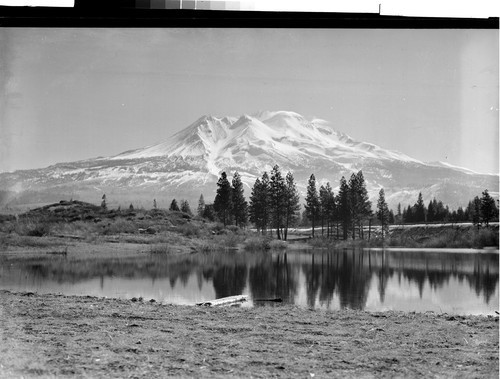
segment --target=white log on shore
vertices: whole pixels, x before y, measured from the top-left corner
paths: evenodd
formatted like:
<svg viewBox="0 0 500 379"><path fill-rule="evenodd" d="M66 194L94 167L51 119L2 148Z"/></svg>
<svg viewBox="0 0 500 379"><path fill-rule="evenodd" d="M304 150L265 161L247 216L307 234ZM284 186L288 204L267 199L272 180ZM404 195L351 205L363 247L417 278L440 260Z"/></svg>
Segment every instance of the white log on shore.
<svg viewBox="0 0 500 379"><path fill-rule="evenodd" d="M238 295L234 296L226 297L208 301L197 303L195 304L198 306L223 306L232 305L238 303L246 302L248 299L248 295Z"/></svg>

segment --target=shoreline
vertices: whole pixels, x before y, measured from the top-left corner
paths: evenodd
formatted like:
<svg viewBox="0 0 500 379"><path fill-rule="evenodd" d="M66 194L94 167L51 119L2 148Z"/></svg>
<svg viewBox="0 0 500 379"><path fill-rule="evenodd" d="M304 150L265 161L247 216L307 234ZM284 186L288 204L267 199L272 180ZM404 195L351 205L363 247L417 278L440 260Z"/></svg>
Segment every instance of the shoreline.
<svg viewBox="0 0 500 379"><path fill-rule="evenodd" d="M98 241L87 241L61 237L47 236L43 237L23 237L21 243L0 245L0 259L14 259L47 258L59 255L67 256L73 259L115 258L124 258L147 254L186 255L196 253L203 253L203 251L196 248L195 243L183 245L177 244L138 242L129 242L125 240L104 238ZM316 246L303 242L288 241L286 245L273 249L262 250L272 252L303 250L333 250L356 249L379 251L414 251L472 253L500 253L498 247L469 248L459 247L451 247L435 248L395 246L372 247L363 245L341 246ZM244 244L238 244L237 246L225 249L237 252L246 251ZM160 248L164 248L165 252L156 252Z"/></svg>
<svg viewBox="0 0 500 379"><path fill-rule="evenodd" d="M13 292L0 290L0 377L78 376L161 377L167 376L240 377L342 377L397 376L404 377L453 376L498 378L498 317L484 316L461 316L435 313L371 312L350 310L332 311L302 309L294 306L259 307L251 308L182 306L118 299Z"/></svg>

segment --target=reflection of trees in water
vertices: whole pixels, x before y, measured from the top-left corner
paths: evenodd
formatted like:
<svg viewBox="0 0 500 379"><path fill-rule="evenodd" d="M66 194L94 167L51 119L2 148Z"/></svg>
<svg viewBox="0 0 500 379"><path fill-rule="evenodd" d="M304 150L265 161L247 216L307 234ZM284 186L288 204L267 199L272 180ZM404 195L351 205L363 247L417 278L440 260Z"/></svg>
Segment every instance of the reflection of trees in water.
<svg viewBox="0 0 500 379"><path fill-rule="evenodd" d="M276 255L274 260L272 254L267 254L249 268L249 287L250 293L253 299L265 299L280 298L289 303L294 303L298 288L298 282L297 273L293 265L288 262L286 253L281 253ZM256 305L265 305L257 302Z"/></svg>
<svg viewBox="0 0 500 379"><path fill-rule="evenodd" d="M371 279L367 257L363 254L359 252L345 250L334 253L315 255L312 256L310 262L302 263L302 270L304 274L306 282L306 290L308 306L313 307L319 290L319 296L320 304L325 304L329 307L331 303L334 293L338 295L341 308L363 309L365 306Z"/></svg>
<svg viewBox="0 0 500 379"><path fill-rule="evenodd" d="M255 253L176 256L171 257L148 255L133 259L111 259L80 261L59 257L48 260L36 259L17 263L13 266L2 267L4 278L9 275L18 278L25 278L26 282L35 284L47 280L55 281L63 285L98 278L102 287L107 277L135 279L148 278L154 282L166 278L173 290L176 285L186 286L191 277L196 278L198 289L202 289L204 283L212 282L217 298L243 293L248 279L250 292L253 298L281 298L288 303L294 303L298 292L300 270L304 274L307 306L315 307L318 298L320 304L329 307L335 293L338 297L341 307L360 309L365 307L371 281L375 275L380 301L384 303L387 284L396 274L399 285L404 279L418 288L421 298L426 283L434 290L441 288L454 279L469 285L488 304L494 295L498 284L498 254L472 254L383 251L360 251L345 250L316 253Z"/></svg>
<svg viewBox="0 0 500 379"><path fill-rule="evenodd" d="M318 291L320 287L320 284L323 278L322 277L323 270L322 269L324 266L322 261L320 266L315 263L315 256L313 252L311 259L311 264L302 263L302 270L305 276L306 293L307 299L307 303L309 307L314 308L315 306L316 296Z"/></svg>
<svg viewBox="0 0 500 379"><path fill-rule="evenodd" d="M426 280L432 290L437 290L448 284L451 278L457 279L461 284L465 278L469 285L475 292L478 297L483 294L484 301L488 304L495 292L498 281L498 255L494 254L444 253L428 253L386 252L367 252L375 258L376 265L371 266L378 278L380 299L384 300L386 283L397 271L398 275L398 282L401 283L401 277L416 284L421 299Z"/></svg>
<svg viewBox="0 0 500 379"><path fill-rule="evenodd" d="M426 281L432 290L436 290L449 283L451 278L457 278L460 282L465 278L479 297L482 292L485 303L489 303L496 290L498 279L498 269L491 269L498 267L498 256L493 254L489 256L470 254L428 253L389 252L379 251L349 251L345 250L312 255L309 261L301 264L302 270L304 274L308 306L314 306L319 291L319 302L329 308L334 294L338 296L341 308L364 309L373 275L376 277L378 294L381 302L385 302L385 295L388 282L396 273L399 286L402 279L415 284L421 298Z"/></svg>
<svg viewBox="0 0 500 379"><path fill-rule="evenodd" d="M322 254L321 257L321 275L322 279L320 282L319 296L319 300L320 304L326 304L327 308L330 308L333 293L338 286L338 278L334 275L330 274L334 263L333 260L338 261L340 256L338 255L334 256L331 254Z"/></svg>
<svg viewBox="0 0 500 379"><path fill-rule="evenodd" d="M215 292L216 298L237 295L241 294L245 288L247 279L247 269L245 264L235 264L233 265L223 265L211 270L205 271L203 273L203 277L207 279L212 279L213 285Z"/></svg>
<svg viewBox="0 0 500 379"><path fill-rule="evenodd" d="M488 304L495 292L498 280L498 270L494 275L490 271L491 266L487 265L481 265L478 259L474 266L474 275L466 277L468 282L471 287L475 288L476 296L480 296L482 289L484 301ZM498 267L498 261L495 266Z"/></svg>

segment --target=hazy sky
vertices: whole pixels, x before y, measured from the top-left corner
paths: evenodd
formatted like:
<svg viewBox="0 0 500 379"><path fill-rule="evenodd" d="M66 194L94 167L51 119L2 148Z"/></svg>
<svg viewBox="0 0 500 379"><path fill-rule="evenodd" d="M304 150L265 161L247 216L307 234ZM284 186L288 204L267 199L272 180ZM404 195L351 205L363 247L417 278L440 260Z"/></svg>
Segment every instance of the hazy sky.
<svg viewBox="0 0 500 379"><path fill-rule="evenodd" d="M58 162L110 155L164 141L175 132L186 127L204 114L236 116L261 110L291 110L308 117L318 117L331 121L333 127L357 139L400 151L423 161L441 161L469 168L479 172L498 173L499 128L498 107L499 99L498 30L435 30L181 29L56 29L0 28L0 171L43 167Z"/></svg>

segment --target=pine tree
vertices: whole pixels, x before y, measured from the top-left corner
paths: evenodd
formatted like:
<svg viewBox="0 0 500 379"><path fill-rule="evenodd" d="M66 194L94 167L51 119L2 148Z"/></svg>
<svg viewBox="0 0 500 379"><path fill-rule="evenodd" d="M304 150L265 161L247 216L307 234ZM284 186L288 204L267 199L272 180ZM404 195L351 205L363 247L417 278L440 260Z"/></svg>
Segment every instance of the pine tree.
<svg viewBox="0 0 500 379"><path fill-rule="evenodd" d="M388 223L389 224L394 224L395 220L395 218L393 210L391 210L393 209L389 210Z"/></svg>
<svg viewBox="0 0 500 379"><path fill-rule="evenodd" d="M325 219L327 219L328 196L327 189L326 191L326 186L322 185L321 185L319 189L319 217L321 221L321 235L324 236L324 227Z"/></svg>
<svg viewBox="0 0 500 379"><path fill-rule="evenodd" d="M421 193L419 193L417 201L414 206L415 208L414 221L417 222L425 222L425 207Z"/></svg>
<svg viewBox="0 0 500 379"><path fill-rule="evenodd" d="M316 187L316 182L314 174L311 174L308 182L306 200L305 198L306 203L305 208L307 212L307 216L310 221L311 219L312 227L312 237L315 238L315 223L318 217L320 203L318 193Z"/></svg>
<svg viewBox="0 0 500 379"><path fill-rule="evenodd" d="M250 220L255 226L259 230L265 235L269 222L268 211L269 205L269 178L267 172L264 172L262 178L262 179L257 178L252 189L251 196L250 195L249 214Z"/></svg>
<svg viewBox="0 0 500 379"><path fill-rule="evenodd" d="M346 180L344 176L341 177L339 191L337 195L337 202L338 216L342 226L343 232L343 239L346 240L348 236L348 230L350 226L351 220L350 204L349 187Z"/></svg>
<svg viewBox="0 0 500 379"><path fill-rule="evenodd" d="M434 216L434 221L445 221L448 216L449 210L450 209L446 209L442 201L436 201L436 199L433 200Z"/></svg>
<svg viewBox="0 0 500 379"><path fill-rule="evenodd" d="M215 221L216 214L215 213L213 204L206 204L204 208L203 214L202 217L209 220L210 221Z"/></svg>
<svg viewBox="0 0 500 379"><path fill-rule="evenodd" d="M134 209L132 202L129 206L129 211L133 211Z"/></svg>
<svg viewBox="0 0 500 379"><path fill-rule="evenodd" d="M389 212L387 204L385 200L385 193L383 187L379 192L379 197L377 203L377 217L380 222L382 231L382 238L384 238L384 231L386 231L388 222L389 220Z"/></svg>
<svg viewBox="0 0 500 379"><path fill-rule="evenodd" d="M172 211L180 211L178 204L176 200L177 199L173 199L170 206L169 210Z"/></svg>
<svg viewBox="0 0 500 379"><path fill-rule="evenodd" d="M286 186L285 181L282 175L278 165L275 165L271 172L271 176L269 184L269 193L271 217L273 226L276 230L278 239L282 239L284 237L281 229L284 227L285 216Z"/></svg>
<svg viewBox="0 0 500 379"><path fill-rule="evenodd" d="M244 196L244 192L243 185L240 175L236 171L233 176L232 183L232 204L233 202L232 214L236 225L241 227L246 225L248 220L248 205Z"/></svg>
<svg viewBox="0 0 500 379"><path fill-rule="evenodd" d="M331 231L333 224L336 219L336 206L335 197L332 189L328 181L325 186L320 188L320 201L323 212L324 212L327 224L327 237L331 237L332 234ZM321 193L321 188L323 188L323 196Z"/></svg>
<svg viewBox="0 0 500 379"><path fill-rule="evenodd" d="M355 239L356 231L356 226L358 223L358 215L359 217L358 208L359 208L358 203L359 200L358 195L358 183L357 176L353 173L350 178L348 183L349 191L349 196L350 214L352 233L352 239Z"/></svg>
<svg viewBox="0 0 500 379"><path fill-rule="evenodd" d="M407 217L406 222L411 223L413 223L415 221L414 212L414 207L411 207L409 204L406 213Z"/></svg>
<svg viewBox="0 0 500 379"><path fill-rule="evenodd" d="M216 196L214 202L214 209L219 219L223 222L224 226L228 225L230 222L230 218L232 207L232 193L231 186L228 180L225 172L222 172L221 176L218 181L217 186L218 186Z"/></svg>
<svg viewBox="0 0 500 379"><path fill-rule="evenodd" d="M488 226L490 221L495 217L496 211L496 207L495 200L489 195L488 190L486 190L482 192L482 193L480 209L482 222L484 222L486 226Z"/></svg>
<svg viewBox="0 0 500 379"><path fill-rule="evenodd" d="M479 197L475 196L472 202L472 213L471 211L472 220L473 224L479 226L481 219L481 201Z"/></svg>
<svg viewBox="0 0 500 379"><path fill-rule="evenodd" d="M307 212L305 209L302 211L301 218L301 223L300 225L304 227L310 227L311 225L310 221L307 216Z"/></svg>
<svg viewBox="0 0 500 379"><path fill-rule="evenodd" d="M205 210L205 203L204 199L203 194L201 194L198 202L197 213L197 215L202 218Z"/></svg>
<svg viewBox="0 0 500 379"><path fill-rule="evenodd" d="M435 221L436 217L435 210L434 202L435 204L435 199L434 199L430 201L428 206L427 209L427 222L431 222Z"/></svg>
<svg viewBox="0 0 500 379"><path fill-rule="evenodd" d="M285 221L284 236L284 240L287 240L288 228L296 224L299 218L300 214L300 197L298 192L296 186L292 172L288 172L285 179L286 183L285 200Z"/></svg>
<svg viewBox="0 0 500 379"><path fill-rule="evenodd" d="M106 200L106 196L104 193L102 197L101 208L104 210L108 209L107 208Z"/></svg>
<svg viewBox="0 0 500 379"><path fill-rule="evenodd" d="M155 198L153 201L153 209L157 209L157 203Z"/></svg>
<svg viewBox="0 0 500 379"><path fill-rule="evenodd" d="M356 174L357 192L357 220L361 238L364 238L363 234L363 230L364 222L372 216L372 205L367 192L366 185L362 171L361 170Z"/></svg>
<svg viewBox="0 0 500 379"><path fill-rule="evenodd" d="M192 215L192 210L191 212L190 206L187 200L181 200L181 205L180 209L181 211L190 215Z"/></svg>

